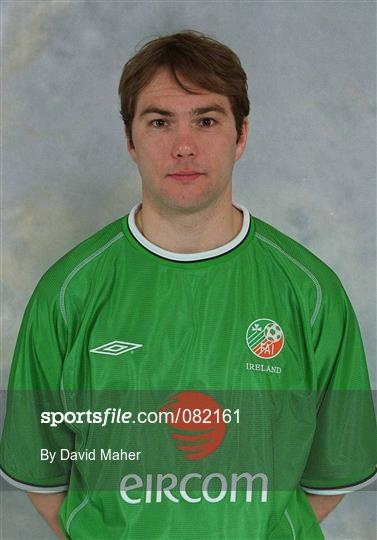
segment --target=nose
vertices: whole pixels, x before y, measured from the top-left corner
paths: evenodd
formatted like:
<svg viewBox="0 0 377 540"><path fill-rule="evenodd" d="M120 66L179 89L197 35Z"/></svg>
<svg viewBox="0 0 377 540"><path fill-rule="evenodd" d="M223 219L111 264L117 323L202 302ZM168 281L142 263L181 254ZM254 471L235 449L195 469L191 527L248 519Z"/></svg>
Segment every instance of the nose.
<svg viewBox="0 0 377 540"><path fill-rule="evenodd" d="M172 152L173 156L177 158L190 156L191 157L196 156L198 152L196 143L194 138L194 134L190 133L189 129L183 129L178 133L177 133L173 143Z"/></svg>
<svg viewBox="0 0 377 540"><path fill-rule="evenodd" d="M191 156L191 157L195 156L195 153L192 148L188 145L180 145L174 152L174 156L177 157L182 157Z"/></svg>

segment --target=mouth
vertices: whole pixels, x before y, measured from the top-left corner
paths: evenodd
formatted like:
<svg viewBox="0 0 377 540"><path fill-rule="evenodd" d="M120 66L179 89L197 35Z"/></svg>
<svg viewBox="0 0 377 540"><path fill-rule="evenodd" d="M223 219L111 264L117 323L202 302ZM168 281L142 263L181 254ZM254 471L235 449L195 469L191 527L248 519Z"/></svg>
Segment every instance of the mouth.
<svg viewBox="0 0 377 540"><path fill-rule="evenodd" d="M175 179L175 180L188 182L196 180L197 178L203 174L203 173L194 172L192 173L179 173L168 175L171 177Z"/></svg>

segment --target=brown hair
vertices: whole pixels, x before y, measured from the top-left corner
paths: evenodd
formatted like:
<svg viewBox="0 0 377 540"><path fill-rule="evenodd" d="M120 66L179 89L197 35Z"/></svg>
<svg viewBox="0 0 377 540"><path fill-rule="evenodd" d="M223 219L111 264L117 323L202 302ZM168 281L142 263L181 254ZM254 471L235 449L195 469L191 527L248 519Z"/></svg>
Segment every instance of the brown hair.
<svg viewBox="0 0 377 540"><path fill-rule="evenodd" d="M163 67L167 67L181 88L192 94L197 94L187 89L180 81L177 76L177 71L193 84L208 91L224 95L229 98L235 121L238 141L242 132L242 124L244 117L248 116L250 107L247 92L247 77L238 57L231 49L218 41L197 31L191 30L185 30L178 33L156 38L146 43L124 66L120 80L118 90L121 107L120 113L124 123L132 148L132 123L136 108L137 97L142 88L150 82L158 69Z"/></svg>

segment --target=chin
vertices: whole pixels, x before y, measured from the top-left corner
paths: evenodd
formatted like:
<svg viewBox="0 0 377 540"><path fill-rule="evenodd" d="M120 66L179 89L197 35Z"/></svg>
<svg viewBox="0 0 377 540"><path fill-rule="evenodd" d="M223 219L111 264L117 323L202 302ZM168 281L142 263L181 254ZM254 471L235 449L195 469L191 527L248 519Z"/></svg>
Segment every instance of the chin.
<svg viewBox="0 0 377 540"><path fill-rule="evenodd" d="M205 196L178 198L172 197L165 201L165 206L173 210L178 210L187 213L192 213L198 211L207 207L217 199L206 194Z"/></svg>

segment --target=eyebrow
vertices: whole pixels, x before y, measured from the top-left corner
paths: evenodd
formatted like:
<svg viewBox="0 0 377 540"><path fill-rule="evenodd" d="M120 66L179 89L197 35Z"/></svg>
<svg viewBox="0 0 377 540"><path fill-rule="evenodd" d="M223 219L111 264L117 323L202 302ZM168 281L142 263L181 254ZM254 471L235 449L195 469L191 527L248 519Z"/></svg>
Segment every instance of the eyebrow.
<svg viewBox="0 0 377 540"><path fill-rule="evenodd" d="M217 112L223 115L227 116L226 110L220 105L215 103L207 106L194 109L190 111L193 116L209 113L207 112ZM171 111L163 109L153 106L149 106L141 112L139 116L142 117L148 114L152 113L156 113L162 115L162 116L173 117L176 115Z"/></svg>

